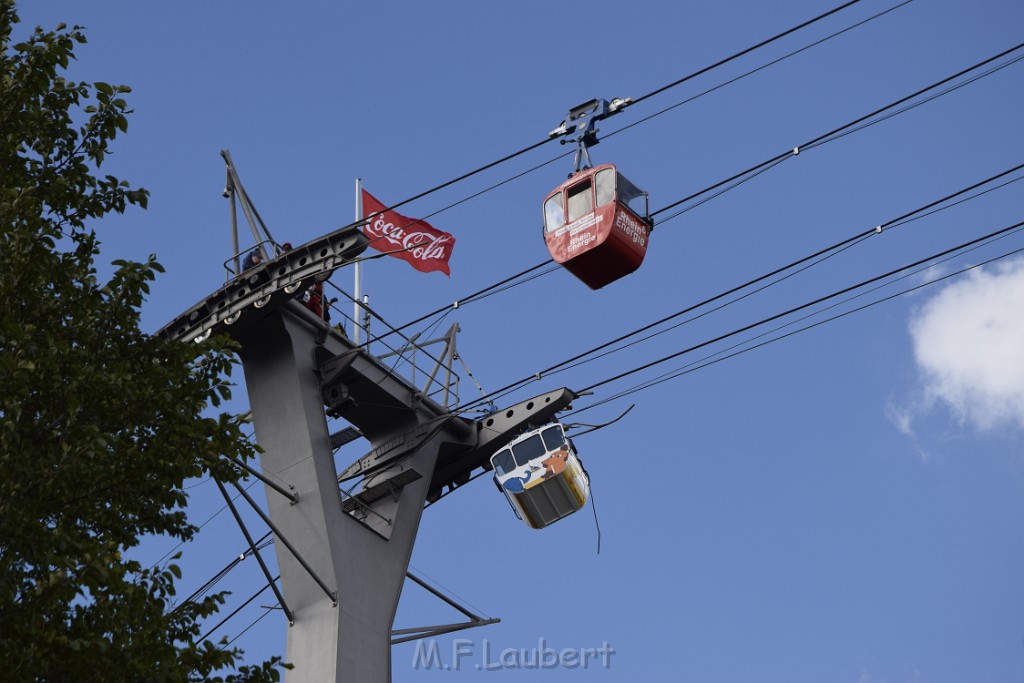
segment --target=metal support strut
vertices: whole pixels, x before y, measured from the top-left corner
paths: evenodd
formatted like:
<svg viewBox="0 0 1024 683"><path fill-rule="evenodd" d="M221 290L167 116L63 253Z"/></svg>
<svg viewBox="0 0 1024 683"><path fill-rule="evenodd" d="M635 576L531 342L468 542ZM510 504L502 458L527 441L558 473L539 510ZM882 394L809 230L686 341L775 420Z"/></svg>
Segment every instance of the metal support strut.
<svg viewBox="0 0 1024 683"><path fill-rule="evenodd" d="M330 589L309 564L281 532L269 517L241 486L236 483L233 485L259 515L282 543L328 597L332 598L333 606L337 605L338 596L337 592Z"/></svg>
<svg viewBox="0 0 1024 683"><path fill-rule="evenodd" d="M220 480L214 479L217 486L225 500L241 530L248 544L251 551L256 558L270 586L273 590L278 600L280 605L286 616L290 625L294 625L294 616L292 611L288 607L282 594L277 586L276 581L272 576L249 532L229 495Z"/></svg>
<svg viewBox="0 0 1024 683"><path fill-rule="evenodd" d="M500 618L485 618L477 615L433 587L411 572L407 572L406 577L467 617L469 621L460 623L400 629L392 630L392 645L454 632L476 627L500 623Z"/></svg>
<svg viewBox="0 0 1024 683"><path fill-rule="evenodd" d="M299 500L298 496L294 492L287 489L273 481L241 460L235 459L231 459L232 462L257 478L267 486L284 496L293 504L297 504ZM290 490L295 488L289 485Z"/></svg>

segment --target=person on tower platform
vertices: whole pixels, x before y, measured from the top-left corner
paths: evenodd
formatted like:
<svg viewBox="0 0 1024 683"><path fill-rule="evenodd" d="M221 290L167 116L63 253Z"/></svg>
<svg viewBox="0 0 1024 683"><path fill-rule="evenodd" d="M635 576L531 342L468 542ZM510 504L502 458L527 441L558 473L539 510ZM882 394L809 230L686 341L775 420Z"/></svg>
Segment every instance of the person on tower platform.
<svg viewBox="0 0 1024 683"><path fill-rule="evenodd" d="M262 254L258 247L248 253L245 258L242 265L242 270L243 272L255 267L263 262Z"/></svg>

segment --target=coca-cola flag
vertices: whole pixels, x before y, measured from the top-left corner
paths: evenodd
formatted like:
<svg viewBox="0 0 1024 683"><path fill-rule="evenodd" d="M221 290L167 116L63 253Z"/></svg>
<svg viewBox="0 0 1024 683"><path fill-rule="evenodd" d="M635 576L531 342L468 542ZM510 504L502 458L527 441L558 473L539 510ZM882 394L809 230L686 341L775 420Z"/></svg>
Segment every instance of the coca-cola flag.
<svg viewBox="0 0 1024 683"><path fill-rule="evenodd" d="M452 235L434 228L424 221L403 216L389 209L364 189L362 195L364 218L372 216L363 231L371 240L369 244L373 248L409 262L414 268L422 272L440 270L450 276L448 263L454 247L455 239Z"/></svg>

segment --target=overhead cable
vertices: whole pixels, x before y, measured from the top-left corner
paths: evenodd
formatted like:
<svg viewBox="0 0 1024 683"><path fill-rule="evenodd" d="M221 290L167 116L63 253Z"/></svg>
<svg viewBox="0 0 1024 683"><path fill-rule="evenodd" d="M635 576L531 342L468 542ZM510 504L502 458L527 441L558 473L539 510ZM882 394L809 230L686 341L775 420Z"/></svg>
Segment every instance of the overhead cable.
<svg viewBox="0 0 1024 683"><path fill-rule="evenodd" d="M950 248L850 286L750 324L711 339L689 347L594 383L581 389L576 393L584 393L658 365L683 355L764 325L838 297L892 276L901 272L940 258L951 253L955 253L1004 233L1017 229L1024 225L1023 221Z"/></svg>
<svg viewBox="0 0 1024 683"><path fill-rule="evenodd" d="M820 314L824 311L817 311L801 318L702 358L687 365L590 404L566 415L577 414L608 403L613 402L671 380L793 336L916 291L1012 256L1024 253L1024 246L932 279L852 309L847 310L813 323L751 345L753 341ZM860 294L822 310L828 310L863 295ZM912 271L893 282L911 277L921 271ZM992 242L1006 237L1018 231L1011 231L993 239ZM873 291L892 284L892 282L877 286Z"/></svg>
<svg viewBox="0 0 1024 683"><path fill-rule="evenodd" d="M842 136L847 131L879 115L933 90L937 89L967 74L1024 48L1024 42L1010 48L917 91L810 140L705 188L699 191L654 211L650 215L654 217L682 204L741 179L751 174L760 172L766 167L775 165L785 160L796 156L803 150L817 146ZM1020 58L1016 58L990 71L986 75L1016 62ZM658 222L659 225L677 216L680 212L668 218Z"/></svg>
<svg viewBox="0 0 1024 683"><path fill-rule="evenodd" d="M664 86L658 88L639 97L633 98L632 106L682 84L714 69L724 65L769 44L820 21L859 2L859 0L852 0L782 32L774 36L712 64Z"/></svg>
<svg viewBox="0 0 1024 683"><path fill-rule="evenodd" d="M904 0L899 3L858 22L854 23L828 35L745 72L669 106L604 135L606 139L639 125L732 84L831 40L907 5L914 0Z"/></svg>

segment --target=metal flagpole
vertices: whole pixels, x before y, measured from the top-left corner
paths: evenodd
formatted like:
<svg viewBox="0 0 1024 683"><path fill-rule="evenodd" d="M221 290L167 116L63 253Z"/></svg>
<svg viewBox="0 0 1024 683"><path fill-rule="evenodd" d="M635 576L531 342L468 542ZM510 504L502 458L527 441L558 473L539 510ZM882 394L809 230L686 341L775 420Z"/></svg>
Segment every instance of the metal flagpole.
<svg viewBox="0 0 1024 683"><path fill-rule="evenodd" d="M353 299L354 303L353 328L353 334L352 338L356 346L361 345L361 324L360 322L362 313L360 304L361 298L361 263L359 259L356 259L354 265L354 290ZM357 178L355 182L355 222L363 221L362 191L361 179Z"/></svg>

